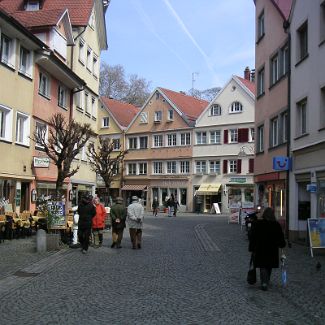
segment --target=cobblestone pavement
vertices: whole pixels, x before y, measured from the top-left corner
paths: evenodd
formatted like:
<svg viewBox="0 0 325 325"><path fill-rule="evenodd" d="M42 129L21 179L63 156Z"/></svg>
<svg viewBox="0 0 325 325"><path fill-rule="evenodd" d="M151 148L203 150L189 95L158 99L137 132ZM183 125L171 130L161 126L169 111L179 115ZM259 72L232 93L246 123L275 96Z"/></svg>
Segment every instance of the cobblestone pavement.
<svg viewBox="0 0 325 325"><path fill-rule="evenodd" d="M111 235L105 234L104 246L98 249L90 248L88 254L84 255L77 249L63 249L57 253L45 256L37 262L31 259L28 267L23 263L20 271L13 276L16 266L0 282L0 301L1 309L0 324L79 324L209 324L325 324L325 253L319 253L312 259L307 247L296 245L286 249L288 270L288 287L281 288L279 270L275 270L272 275L272 286L267 292L261 291L258 285L250 286L245 282L249 262L248 243L245 234L238 225L228 224L225 217L186 214L173 218L162 216L155 218L146 216L142 250L132 250L128 232L125 233L121 249L110 249ZM317 271L316 264L318 260L323 266ZM5 247L0 245L0 255Z"/></svg>

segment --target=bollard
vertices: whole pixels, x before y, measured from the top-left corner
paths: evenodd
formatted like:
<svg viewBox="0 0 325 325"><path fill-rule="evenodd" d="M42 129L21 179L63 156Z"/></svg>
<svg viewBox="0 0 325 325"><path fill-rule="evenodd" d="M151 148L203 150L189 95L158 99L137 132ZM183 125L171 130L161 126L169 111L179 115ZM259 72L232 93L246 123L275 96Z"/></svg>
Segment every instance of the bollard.
<svg viewBox="0 0 325 325"><path fill-rule="evenodd" d="M47 248L47 243L46 234L45 230L41 229L40 228L37 232L36 237L36 245L37 251L38 253L42 253L46 252Z"/></svg>

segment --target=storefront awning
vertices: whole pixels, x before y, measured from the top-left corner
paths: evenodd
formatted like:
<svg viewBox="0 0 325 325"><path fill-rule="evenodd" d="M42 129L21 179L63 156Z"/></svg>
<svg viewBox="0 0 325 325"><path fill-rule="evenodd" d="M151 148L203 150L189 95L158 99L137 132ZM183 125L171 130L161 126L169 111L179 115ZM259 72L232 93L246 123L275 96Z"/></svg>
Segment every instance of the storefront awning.
<svg viewBox="0 0 325 325"><path fill-rule="evenodd" d="M218 192L220 188L221 184L219 183L213 183L211 184L201 184L199 188L196 192L197 195L214 195L218 194Z"/></svg>
<svg viewBox="0 0 325 325"><path fill-rule="evenodd" d="M121 190L134 191L141 191L146 189L147 187L147 185L138 185L126 184L128 185L124 185L121 189Z"/></svg>

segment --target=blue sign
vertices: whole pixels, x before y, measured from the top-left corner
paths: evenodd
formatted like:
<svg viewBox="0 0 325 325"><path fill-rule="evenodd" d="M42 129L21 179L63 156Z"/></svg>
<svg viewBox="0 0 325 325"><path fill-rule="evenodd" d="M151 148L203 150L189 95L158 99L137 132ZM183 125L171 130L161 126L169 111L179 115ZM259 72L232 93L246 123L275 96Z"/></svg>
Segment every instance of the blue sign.
<svg viewBox="0 0 325 325"><path fill-rule="evenodd" d="M307 184L307 192L314 193L318 192L317 191L317 187L316 183L310 183L312 184Z"/></svg>
<svg viewBox="0 0 325 325"><path fill-rule="evenodd" d="M290 170L291 168L291 159L290 157L280 156L276 156L278 157L273 157L273 170L282 171Z"/></svg>

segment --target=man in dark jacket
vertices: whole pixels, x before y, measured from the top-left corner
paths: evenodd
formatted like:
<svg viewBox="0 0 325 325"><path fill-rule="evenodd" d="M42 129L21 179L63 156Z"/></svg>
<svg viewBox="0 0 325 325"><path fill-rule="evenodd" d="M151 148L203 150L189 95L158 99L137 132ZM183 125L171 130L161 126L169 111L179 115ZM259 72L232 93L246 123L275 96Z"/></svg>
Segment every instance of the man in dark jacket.
<svg viewBox="0 0 325 325"><path fill-rule="evenodd" d="M254 261L254 265L256 268L260 268L260 274L262 290L267 290L270 279L272 268L279 268L279 248L284 248L286 244L281 226L276 220L273 210L270 208L266 208L263 213L262 220L255 221L252 225L249 246L249 251L253 253Z"/></svg>
<svg viewBox="0 0 325 325"><path fill-rule="evenodd" d="M89 239L91 234L92 224L92 220L95 215L96 215L96 211L95 207L92 203L92 197L89 195L84 195L82 198L80 203L78 207L79 218L78 223L78 237L82 248L82 252L84 255L88 251L89 243Z"/></svg>
<svg viewBox="0 0 325 325"><path fill-rule="evenodd" d="M127 213L126 208L123 204L123 200L121 197L117 197L116 200L116 204L113 205L110 211L110 213L112 224L112 243L111 248L118 247L116 248L121 248L121 242L123 237L123 233L125 226L126 217Z"/></svg>

